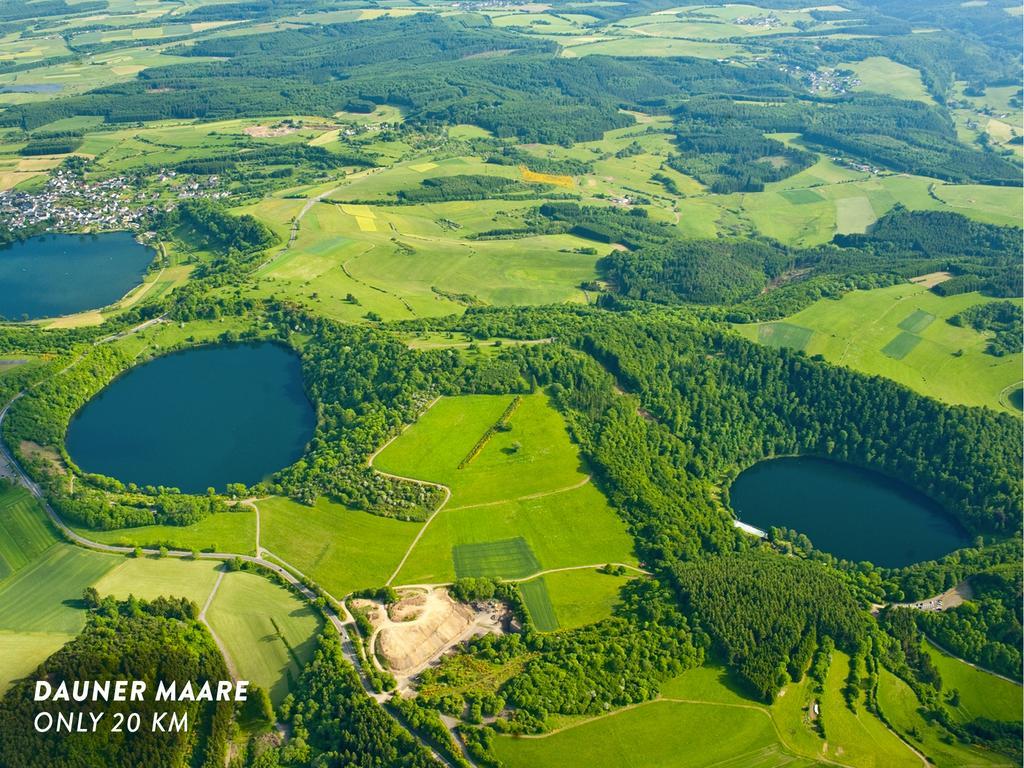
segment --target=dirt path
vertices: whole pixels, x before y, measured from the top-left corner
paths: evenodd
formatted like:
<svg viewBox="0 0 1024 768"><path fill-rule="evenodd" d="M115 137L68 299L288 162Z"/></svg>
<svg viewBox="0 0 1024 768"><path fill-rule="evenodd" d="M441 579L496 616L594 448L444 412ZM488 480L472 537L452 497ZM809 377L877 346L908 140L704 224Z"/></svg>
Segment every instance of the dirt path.
<svg viewBox="0 0 1024 768"><path fill-rule="evenodd" d="M324 198L330 196L340 188L340 185L329 190L307 199L303 207L293 220L289 233L289 237L283 247L253 269L250 274L255 274L266 267L288 251L298 236L299 232L301 219L319 202Z"/></svg>
<svg viewBox="0 0 1024 768"><path fill-rule="evenodd" d="M408 559L411 553L433 520L445 507L451 499L451 491L449 487L443 484L394 474L375 469L379 474L396 480L415 483L421 485L438 488L444 493L444 498L437 508L428 515L423 524L404 554L401 560L385 584L390 586ZM372 468L375 460L380 453L412 426L412 422L404 426L399 433L395 435L378 448L368 457L367 465ZM433 399L424 409L420 416L427 412L440 400L440 396Z"/></svg>
<svg viewBox="0 0 1024 768"><path fill-rule="evenodd" d="M454 507L450 507L450 511L473 509L499 505L512 502L542 498L575 490L582 487L591 481L591 475L588 474L578 482L568 486L547 491L539 492L511 498Z"/></svg>
<svg viewBox="0 0 1024 768"><path fill-rule="evenodd" d="M236 666L226 647L206 618L207 612L224 578L225 571L222 567L218 575L218 577L199 614L199 619L206 627L221 653L232 679L239 680L239 675Z"/></svg>
<svg viewBox="0 0 1024 768"><path fill-rule="evenodd" d="M618 566L645 576L653 576L652 572L637 566L624 563L613 562L611 563L604 562L591 564L561 567L542 570L523 577L500 579L499 581L507 583L523 583L541 577L548 574L571 571L584 570L597 570L607 565ZM432 589L452 586L451 581L441 583L421 583L392 585L397 589Z"/></svg>

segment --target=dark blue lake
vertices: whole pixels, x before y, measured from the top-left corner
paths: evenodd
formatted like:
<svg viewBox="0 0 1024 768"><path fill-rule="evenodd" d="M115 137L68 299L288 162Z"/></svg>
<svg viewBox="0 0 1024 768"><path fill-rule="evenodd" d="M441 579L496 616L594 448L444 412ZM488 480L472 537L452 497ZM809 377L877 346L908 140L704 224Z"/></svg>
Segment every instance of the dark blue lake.
<svg viewBox="0 0 1024 768"><path fill-rule="evenodd" d="M729 489L731 505L738 519L763 530L773 527L791 528L808 536L815 547L838 557L860 562L866 560L880 566L895 567L937 558L971 543L966 534L935 502L905 485L880 474L849 465L810 457L776 459L759 463L741 473Z"/></svg>
<svg viewBox="0 0 1024 768"><path fill-rule="evenodd" d="M153 249L137 242L129 232L112 232L92 235L68 234L51 234L37 236L0 248L0 316L10 320L32 319L70 314L106 306L115 302L140 283L155 254Z"/></svg>
<svg viewBox="0 0 1024 768"><path fill-rule="evenodd" d="M86 404L71 422L65 442L70 456L83 471L102 474L140 485L176 487L186 492L203 493L209 486L222 490L227 483L240 482L250 485L293 463L301 456L315 429L315 412L304 391L299 358L290 350L273 342L202 347L163 356L126 372Z"/></svg>

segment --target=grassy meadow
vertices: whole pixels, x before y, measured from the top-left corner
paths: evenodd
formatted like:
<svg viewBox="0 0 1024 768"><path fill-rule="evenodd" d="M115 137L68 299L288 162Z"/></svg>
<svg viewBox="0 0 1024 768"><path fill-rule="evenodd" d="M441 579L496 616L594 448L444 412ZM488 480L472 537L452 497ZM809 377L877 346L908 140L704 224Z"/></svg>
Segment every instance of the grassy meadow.
<svg viewBox="0 0 1024 768"><path fill-rule="evenodd" d="M94 583L118 563L119 556L89 551L65 544L54 544L16 573L0 582L0 648L12 654L0 653L0 686L4 686L12 680L28 674L47 657L81 630L85 622L85 613L79 606L83 590Z"/></svg>
<svg viewBox="0 0 1024 768"><path fill-rule="evenodd" d="M227 552L239 554L255 554L256 515L249 507L241 507L236 510L209 515L197 523L185 526L165 525L154 525L110 530L106 531L77 529L80 534L101 543L124 546L137 546L149 548L165 546L170 549Z"/></svg>
<svg viewBox="0 0 1024 768"><path fill-rule="evenodd" d="M225 574L207 613L207 621L224 645L240 676L269 691L273 704L279 705L305 665L312 656L320 623L317 613L289 590L255 574L240 571Z"/></svg>
<svg viewBox="0 0 1024 768"><path fill-rule="evenodd" d="M589 481L560 415L548 403L545 394L526 395L508 420L509 430L494 432L479 451L461 470L457 466L472 453L478 441L512 403L512 396L475 395L441 399L376 457L374 467L383 471L449 485L453 494L447 506L432 520L397 577L396 583L432 583L453 581L457 576L484 575L518 579L538 570L613 561L635 563L631 541L623 525L600 492Z"/></svg>
<svg viewBox="0 0 1024 768"><path fill-rule="evenodd" d="M552 631L558 629L570 629L597 622L612 615L613 606L619 602L621 589L634 574L616 576L602 573L596 569L582 569L549 573L544 576L519 584L528 610L541 631ZM545 623L538 620L539 614L545 617Z"/></svg>
<svg viewBox="0 0 1024 768"><path fill-rule="evenodd" d="M261 545L314 580L338 599L353 591L382 585L392 573L422 524L391 519L350 508L321 497L312 508L281 496L257 501L261 515Z"/></svg>
<svg viewBox="0 0 1024 768"><path fill-rule="evenodd" d="M663 683L660 699L595 718L552 717L552 732L538 737L499 736L494 743L495 754L508 766L555 766L585 754L595 764L604 764L612 754L616 765L659 766L726 766L730 768L826 765L842 765L851 768L887 768L891 766L920 766L922 762L905 741L938 766L1010 766L1011 759L969 745L950 741L944 731L923 716L921 705L907 684L884 669L880 671L878 702L890 727L866 710L862 694L851 712L842 694L851 658L838 650L833 656L822 695L813 692L810 679L788 684L770 707L749 698L739 677L714 661ZM815 731L813 704L818 703L826 734L824 739ZM1013 714L997 706L986 710L989 714ZM717 723L728 723L726 731L717 731Z"/></svg>
<svg viewBox="0 0 1024 768"><path fill-rule="evenodd" d="M968 307L993 300L973 292L944 298L920 286L908 283L879 289L850 292L838 300L824 299L780 322L735 326L744 337L770 345L792 347L865 373L886 376L919 392L950 403L977 405L1014 412L1001 393L1020 382L1022 359L1020 354L997 357L985 353L988 337L968 327L956 327L945 321Z"/></svg>
<svg viewBox="0 0 1024 768"><path fill-rule="evenodd" d="M1012 766L1013 762L1008 758L980 748L955 742L949 743L947 733L932 720L924 717L921 703L908 684L882 667L879 675L878 700L881 710L893 729L938 766Z"/></svg>
<svg viewBox="0 0 1024 768"><path fill-rule="evenodd" d="M815 765L815 761L795 756L779 745L770 718L759 708L673 701L656 701L608 714L542 737L496 737L493 747L495 754L509 768L544 768L570 764L615 765L627 768L799 768Z"/></svg>
<svg viewBox="0 0 1024 768"><path fill-rule="evenodd" d="M395 320L458 313L471 304L536 304L587 301L578 284L595 277L596 256L573 252L591 243L570 235L537 236L514 240L466 240L464 234L509 224L513 219L498 211L526 204L499 201L437 203L396 207L324 202L313 205L302 218L295 242L281 248L257 273L253 295L293 299L320 314L347 321L360 321L369 313ZM290 201L263 203L250 210L279 232L288 228L296 212ZM375 181L388 175L383 173L361 177ZM398 189L409 183L397 180Z"/></svg>
<svg viewBox="0 0 1024 768"><path fill-rule="evenodd" d="M1012 683L973 667L945 653L930 643L926 643L925 648L942 678L944 691L955 689L961 694L959 706L950 708L956 718L963 721L979 718L1015 722L1024 720L1024 696L1020 685Z"/></svg>
<svg viewBox="0 0 1024 768"><path fill-rule="evenodd" d="M195 560L176 558L155 558L150 556L141 558L125 558L93 585L102 596L110 595L119 600L123 600L131 596L144 600L151 600L161 596L183 597L192 601L202 608L213 589L222 566L221 562L210 560Z"/></svg>

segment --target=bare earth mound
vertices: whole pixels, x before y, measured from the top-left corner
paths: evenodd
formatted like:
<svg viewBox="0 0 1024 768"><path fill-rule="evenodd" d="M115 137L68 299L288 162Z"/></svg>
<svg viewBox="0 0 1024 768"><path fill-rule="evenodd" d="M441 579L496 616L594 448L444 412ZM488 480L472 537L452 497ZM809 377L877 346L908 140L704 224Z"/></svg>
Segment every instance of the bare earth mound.
<svg viewBox="0 0 1024 768"><path fill-rule="evenodd" d="M375 628L375 648L378 655L399 681L407 680L417 674L454 646L476 635L501 631L506 609L499 603L469 605L454 601L445 588L429 589L418 588L403 591L402 599L391 606L389 611L379 604L373 603L368 615Z"/></svg>

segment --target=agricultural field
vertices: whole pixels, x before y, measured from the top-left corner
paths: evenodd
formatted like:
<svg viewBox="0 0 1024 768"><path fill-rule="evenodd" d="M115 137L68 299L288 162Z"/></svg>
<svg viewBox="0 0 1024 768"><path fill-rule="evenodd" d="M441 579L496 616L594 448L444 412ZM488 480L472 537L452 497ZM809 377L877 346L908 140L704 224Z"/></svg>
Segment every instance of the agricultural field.
<svg viewBox="0 0 1024 768"><path fill-rule="evenodd" d="M211 594L222 566L221 562L210 560L195 560L180 558L158 558L148 556L137 558L126 558L93 585L101 596L111 595L120 601L132 596L142 600L152 600L161 596L181 597L192 601L201 608Z"/></svg>
<svg viewBox="0 0 1024 768"><path fill-rule="evenodd" d="M537 236L514 240L465 240L462 234L501 225L503 217L496 212L518 204L493 201L486 203L458 202L396 207L355 204L315 203L302 218L295 242L280 250L256 274L255 295L289 298L318 312L345 321L360 321L371 313L384 319L410 319L463 312L465 306L480 304L537 304L588 300L578 284L596 278L596 256L575 252L592 243L570 235ZM273 227L288 226L282 219L296 215L285 208L279 212L269 211Z"/></svg>
<svg viewBox="0 0 1024 768"><path fill-rule="evenodd" d="M5 487L0 484L0 583L29 564L57 541L56 532L43 510L29 493L19 486Z"/></svg>
<svg viewBox="0 0 1024 768"><path fill-rule="evenodd" d="M374 467L382 471L445 484L452 488L452 497L447 508L457 509L509 500L576 486L587 478L561 416L548 402L546 394L520 396L517 406L512 396L471 395L454 398L441 398L398 438L375 457ZM479 453L473 453L478 441L512 407L506 432L499 429L489 436ZM469 457L465 466L458 466Z"/></svg>
<svg viewBox="0 0 1024 768"><path fill-rule="evenodd" d="M385 583L400 561L422 524L391 519L361 511L321 498L311 507L280 496L257 500L261 518L261 545L274 555L313 579L337 599L357 590L376 587ZM294 535L301 529L303 536Z"/></svg>
<svg viewBox="0 0 1024 768"><path fill-rule="evenodd" d="M622 524L599 491L589 481L560 415L547 402L545 394L525 395L508 420L508 431L495 431L474 455L478 441L512 404L511 396L467 396L441 399L373 460L378 470L449 485L453 495L444 509L431 521L396 578L397 584L449 582L458 576L488 575L504 578L522 578L537 570L609 562L635 563L630 540ZM472 454L473 458L460 470L459 464Z"/></svg>
<svg viewBox="0 0 1024 768"><path fill-rule="evenodd" d="M539 768L569 764L614 765L632 768L703 768L713 766L725 768L803 768L819 764L813 760L795 756L779 745L770 719L759 708L662 700L622 710L539 737L496 737L493 751L508 768Z"/></svg>
<svg viewBox="0 0 1024 768"><path fill-rule="evenodd" d="M312 656L320 623L318 614L290 591L258 575L244 572L232 572L224 575L207 612L207 621L220 640L242 679L248 679L268 691L274 704L279 705L302 669Z"/></svg>
<svg viewBox="0 0 1024 768"><path fill-rule="evenodd" d="M629 572L622 576L605 574L595 569L582 569L548 573L544 576L521 583L520 588L531 616L541 631L551 631L559 629L569 629L597 622L611 615L614 605L619 602L620 592L624 585L637 574ZM544 623L539 619L544 616Z"/></svg>
<svg viewBox="0 0 1024 768"><path fill-rule="evenodd" d="M100 531L94 530L78 530L81 535L102 543L123 546L155 547L164 546L170 549L227 552L239 554L255 554L256 544L256 513L247 507L236 510L209 515L197 523L188 526L156 525Z"/></svg>
<svg viewBox="0 0 1024 768"><path fill-rule="evenodd" d="M849 656L836 652L827 677L824 695L818 696L811 691L808 680L790 684L769 708L746 697L741 681L716 662L687 672L662 686L662 696L667 700L677 699L756 709L770 714L779 740L778 747L809 759L819 758L854 766L914 765L916 759L907 747L858 701L856 714L847 709L841 693L848 670ZM921 704L906 683L884 669L880 673L878 696L881 709L893 728L920 751L941 765L1008 766L1011 761L990 751L955 742L949 743L946 732L922 716ZM826 741L813 730L812 705L818 702L826 730Z"/></svg>
<svg viewBox="0 0 1024 768"><path fill-rule="evenodd" d="M81 630L85 622L85 613L78 605L84 590L117 565L120 557L85 550L66 544L55 544L15 574L0 582L0 650L0 686L5 686L12 680L30 673L42 661Z"/></svg>
<svg viewBox="0 0 1024 768"><path fill-rule="evenodd" d="M869 291L852 291L838 300L824 299L780 322L735 326L744 337L770 345L799 349L810 355L821 354L828 360L866 373L886 376L921 393L949 402L1013 411L1002 394L1020 382L1021 354L998 357L985 353L987 337L973 329L953 326L945 321L968 307L993 300L974 293L941 298L924 287L908 283Z"/></svg>
<svg viewBox="0 0 1024 768"><path fill-rule="evenodd" d="M877 718L864 708L862 696L858 696L855 713L848 707L842 693L849 671L850 657L837 650L833 655L826 680L824 693L820 705L824 720L828 744L827 751L828 756L858 766L885 768L904 766L912 768L921 764L920 758Z"/></svg>

